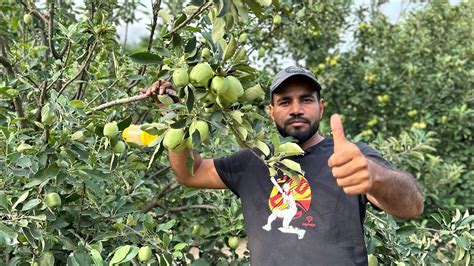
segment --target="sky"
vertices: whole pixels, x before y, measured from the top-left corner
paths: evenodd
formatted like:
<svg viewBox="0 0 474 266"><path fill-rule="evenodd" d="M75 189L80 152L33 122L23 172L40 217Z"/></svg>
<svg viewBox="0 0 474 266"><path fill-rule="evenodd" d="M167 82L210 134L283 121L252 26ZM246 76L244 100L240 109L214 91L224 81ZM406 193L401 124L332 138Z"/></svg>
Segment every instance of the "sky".
<svg viewBox="0 0 474 266"><path fill-rule="evenodd" d="M392 0L387 3L383 4L381 10L388 18L392 23L395 23L401 19L403 19L403 14L415 10L422 8L425 5L422 3L414 3L407 0ZM145 26L150 23L151 20L150 15L143 14L142 18L139 21L129 25L128 28L128 38L127 42L130 44L135 44L139 42L140 38L144 36L148 36L148 31ZM354 3L354 9L361 6L369 6L372 0L355 0ZM125 25L123 24L118 27L118 32L120 40L123 41L125 34ZM140 7L139 10L147 9L151 14L151 0L147 1L139 1L146 7ZM460 2L460 0L450 0L451 4L456 4ZM76 3L83 2L81 1L76 1ZM347 34L348 36L353 34Z"/></svg>

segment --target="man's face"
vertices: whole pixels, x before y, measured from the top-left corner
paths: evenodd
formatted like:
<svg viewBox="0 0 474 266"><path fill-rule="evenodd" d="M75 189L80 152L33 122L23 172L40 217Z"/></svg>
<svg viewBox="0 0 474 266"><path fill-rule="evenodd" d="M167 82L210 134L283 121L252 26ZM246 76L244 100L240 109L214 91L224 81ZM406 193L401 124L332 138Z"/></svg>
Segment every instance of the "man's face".
<svg viewBox="0 0 474 266"><path fill-rule="evenodd" d="M316 92L314 88L304 80L293 79L285 84L273 94L273 105L269 106L270 115L274 122L278 130L283 137L292 136L301 144L312 137L318 130L319 126L319 122L322 116L324 107L323 100L318 101Z"/></svg>

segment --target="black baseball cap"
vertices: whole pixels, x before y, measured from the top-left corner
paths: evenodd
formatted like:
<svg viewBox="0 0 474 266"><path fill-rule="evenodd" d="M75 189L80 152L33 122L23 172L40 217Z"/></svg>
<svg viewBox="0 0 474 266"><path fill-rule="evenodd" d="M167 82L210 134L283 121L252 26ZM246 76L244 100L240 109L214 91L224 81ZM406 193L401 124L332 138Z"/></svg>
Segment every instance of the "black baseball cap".
<svg viewBox="0 0 474 266"><path fill-rule="evenodd" d="M299 76L306 77L308 81L310 81L315 87L315 88L318 92L321 91L321 86L318 81L314 74L310 71L302 67L298 66L290 66L278 72L275 76L271 84L270 88L270 92L273 97L273 95L274 91L279 88L279 86L283 84L283 82L294 76Z"/></svg>

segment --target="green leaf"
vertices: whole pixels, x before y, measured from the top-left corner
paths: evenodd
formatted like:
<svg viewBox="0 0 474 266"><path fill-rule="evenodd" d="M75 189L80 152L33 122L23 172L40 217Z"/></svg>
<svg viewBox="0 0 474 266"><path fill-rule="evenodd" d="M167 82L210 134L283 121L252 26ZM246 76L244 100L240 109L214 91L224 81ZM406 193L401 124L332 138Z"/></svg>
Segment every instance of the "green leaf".
<svg viewBox="0 0 474 266"><path fill-rule="evenodd" d="M157 227L157 231L166 231L170 229L176 224L176 220L173 219L163 224L159 224Z"/></svg>
<svg viewBox="0 0 474 266"><path fill-rule="evenodd" d="M231 6L230 0L221 0L219 5L220 9L216 17L222 17L226 15L230 10L230 6Z"/></svg>
<svg viewBox="0 0 474 266"><path fill-rule="evenodd" d="M186 14L183 13L179 18L175 20L173 27L174 28L175 28L181 24L185 21L187 17Z"/></svg>
<svg viewBox="0 0 474 266"><path fill-rule="evenodd" d="M197 42L195 37L194 37L190 39L187 43L184 49L185 54L186 53L190 53L196 49L196 46Z"/></svg>
<svg viewBox="0 0 474 266"><path fill-rule="evenodd" d="M54 265L55 261L55 259L54 254L50 251L45 253L40 257L39 256L38 260L40 266L45 266Z"/></svg>
<svg viewBox="0 0 474 266"><path fill-rule="evenodd" d="M11 203L9 201L7 197L4 193L5 192L0 192L0 207L4 209L5 210L9 211L10 209L10 207Z"/></svg>
<svg viewBox="0 0 474 266"><path fill-rule="evenodd" d="M288 143L284 143L278 146L277 152L281 153L284 156L292 156L304 154L304 152L298 144L290 142L286 142Z"/></svg>
<svg viewBox="0 0 474 266"><path fill-rule="evenodd" d="M118 264L124 260L129 252L130 250L130 246L128 245L124 245L126 246L122 246L115 250L114 255L111 261L110 260L110 265L117 264Z"/></svg>
<svg viewBox="0 0 474 266"><path fill-rule="evenodd" d="M81 109L85 107L85 105L83 101L81 100L71 100L69 103L70 106L78 108L82 108Z"/></svg>
<svg viewBox="0 0 474 266"><path fill-rule="evenodd" d="M456 241L457 245L464 249L465 250L469 250L470 246L470 245L467 239L462 236L455 236Z"/></svg>
<svg viewBox="0 0 474 266"><path fill-rule="evenodd" d="M193 108L194 104L194 94L193 90L188 87L185 88L186 96L186 105L189 113L190 112L191 112Z"/></svg>
<svg viewBox="0 0 474 266"><path fill-rule="evenodd" d="M257 148L266 156L269 156L270 154L270 150L268 146L268 145L261 141L257 141L256 144Z"/></svg>
<svg viewBox="0 0 474 266"><path fill-rule="evenodd" d="M467 217L462 220L461 219L460 226L462 226L468 224L470 224L473 220L474 222L474 215L471 215Z"/></svg>
<svg viewBox="0 0 474 266"><path fill-rule="evenodd" d="M164 249L168 249L169 245L171 241L171 240L168 234L166 233L164 233L162 239L163 243L163 247Z"/></svg>
<svg viewBox="0 0 474 266"><path fill-rule="evenodd" d="M80 251L75 251L74 253L70 254L67 261L67 265L82 266L89 266L93 264L93 262L90 256L86 252Z"/></svg>
<svg viewBox="0 0 474 266"><path fill-rule="evenodd" d="M30 200L23 205L22 210L23 211L29 210L35 207L41 203L41 200L39 199L34 199Z"/></svg>
<svg viewBox="0 0 474 266"><path fill-rule="evenodd" d="M99 252L99 251L95 250L97 249L92 249L90 252L92 259L93 260L95 265L98 266L103 266L104 264L102 257Z"/></svg>
<svg viewBox="0 0 474 266"><path fill-rule="evenodd" d="M131 60L137 63L142 64L147 64L145 65L152 64L161 64L162 62L162 58L158 55L148 52L139 52L131 55L130 56Z"/></svg>
<svg viewBox="0 0 474 266"><path fill-rule="evenodd" d="M412 234L416 232L417 229L416 226L408 225L407 226L403 226L399 228L396 232L397 232L397 235L403 235L407 236Z"/></svg>
<svg viewBox="0 0 474 266"><path fill-rule="evenodd" d="M179 243L174 246L174 250L178 251L183 249L189 244L185 243Z"/></svg>
<svg viewBox="0 0 474 266"><path fill-rule="evenodd" d="M10 246L18 244L17 238L18 236L17 232L8 227L2 223L0 223L0 243L2 243L5 245Z"/></svg>
<svg viewBox="0 0 474 266"><path fill-rule="evenodd" d="M131 115L129 116L125 119L119 122L117 125L120 131L124 130L126 128L131 125L132 120L132 116Z"/></svg>
<svg viewBox="0 0 474 266"><path fill-rule="evenodd" d="M272 177L276 176L278 172L272 167L270 167L268 168L269 172L269 175Z"/></svg>
<svg viewBox="0 0 474 266"><path fill-rule="evenodd" d="M225 27L226 23L224 19L225 18L216 18L213 25L212 30L212 40L217 43L218 41L222 39L225 33Z"/></svg>
<svg viewBox="0 0 474 266"><path fill-rule="evenodd" d="M25 191L17 200L13 206L12 205L12 209L15 209L17 205L21 203L26 200L29 194L29 191Z"/></svg>
<svg viewBox="0 0 474 266"><path fill-rule="evenodd" d="M139 248L135 246L131 246L129 251L127 255L121 262L122 263L128 262L129 261L133 259L138 254L139 250Z"/></svg>
<svg viewBox="0 0 474 266"><path fill-rule="evenodd" d="M252 11L255 15L256 16L261 19L262 17L263 19L262 13L262 9L260 4L255 0L248 0L247 3Z"/></svg>
<svg viewBox="0 0 474 266"><path fill-rule="evenodd" d="M235 111L231 111L230 114L235 121L240 124L242 124L243 120L243 118L242 118L244 114L241 111L237 110L233 110Z"/></svg>
<svg viewBox="0 0 474 266"><path fill-rule="evenodd" d="M266 7L270 6L272 2L272 0L257 0L257 1L261 6Z"/></svg>
<svg viewBox="0 0 474 266"><path fill-rule="evenodd" d="M170 96L166 95L159 95L158 97L159 101L167 106L172 105L174 102Z"/></svg>
<svg viewBox="0 0 474 266"><path fill-rule="evenodd" d="M302 170L300 164L292 160L288 159L284 159L280 161L281 163L290 169L299 173L302 173Z"/></svg>

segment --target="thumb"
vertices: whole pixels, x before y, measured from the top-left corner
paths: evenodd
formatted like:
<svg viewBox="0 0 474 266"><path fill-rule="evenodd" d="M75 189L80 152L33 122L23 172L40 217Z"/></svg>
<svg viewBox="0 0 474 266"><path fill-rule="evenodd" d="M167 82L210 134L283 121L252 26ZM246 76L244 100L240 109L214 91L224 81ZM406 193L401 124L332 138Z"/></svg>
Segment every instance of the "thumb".
<svg viewBox="0 0 474 266"><path fill-rule="evenodd" d="M333 135L334 143L334 149L336 150L338 146L342 145L346 140L343 125L340 116L337 114L333 114L331 117L330 122L331 130Z"/></svg>

